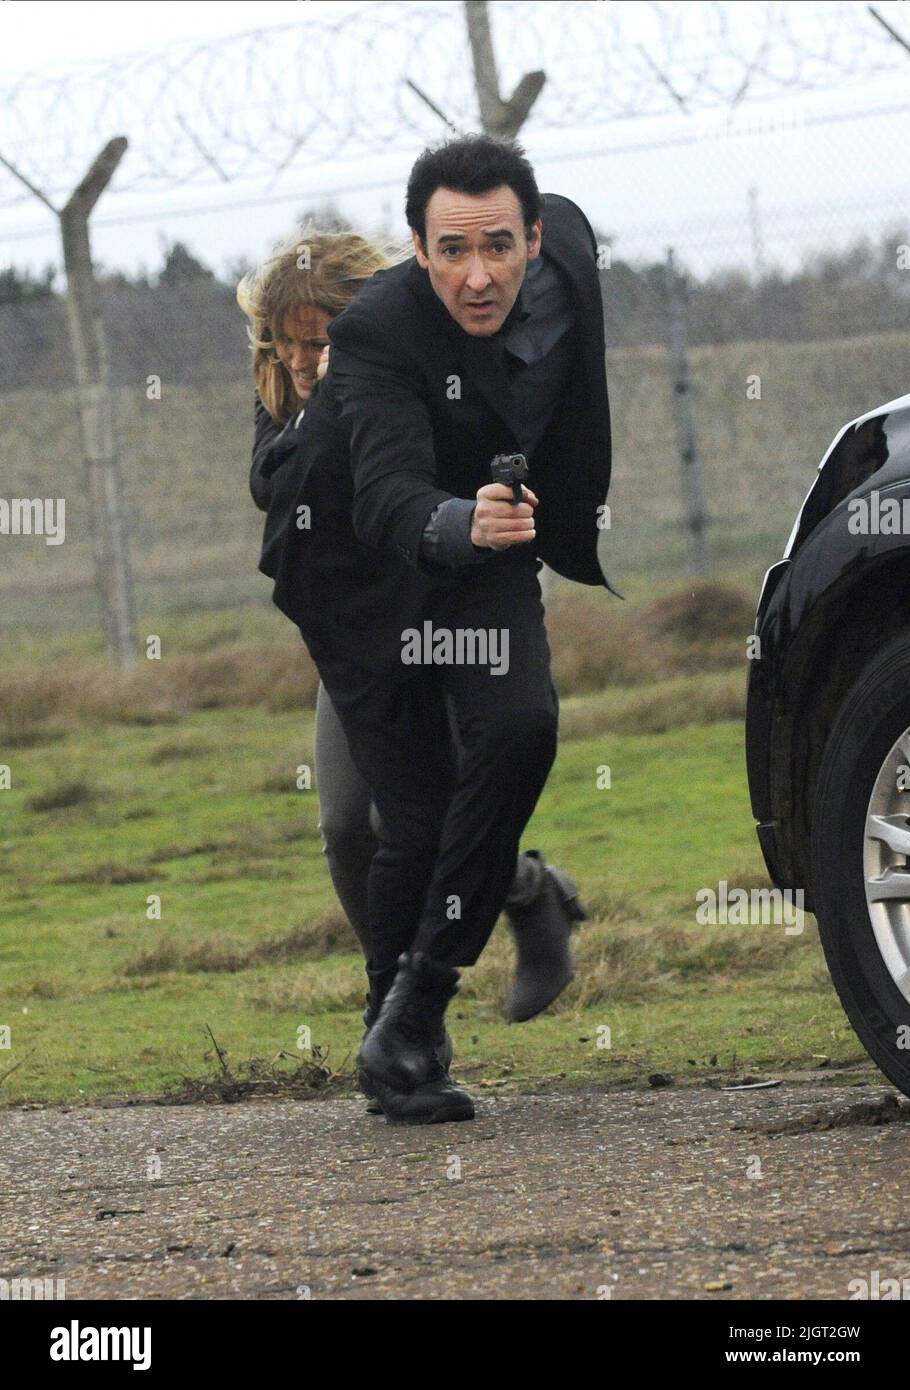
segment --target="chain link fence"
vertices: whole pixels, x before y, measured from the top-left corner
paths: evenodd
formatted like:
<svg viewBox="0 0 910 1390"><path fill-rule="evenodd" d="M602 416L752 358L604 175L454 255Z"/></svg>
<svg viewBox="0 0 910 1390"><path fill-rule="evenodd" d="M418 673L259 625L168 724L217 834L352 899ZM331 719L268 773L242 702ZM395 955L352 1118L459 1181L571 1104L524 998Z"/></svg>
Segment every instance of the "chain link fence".
<svg viewBox="0 0 910 1390"><path fill-rule="evenodd" d="M732 30L727 5L639 6L647 15L632 29L625 5L560 5L492 6L497 44L511 74L546 65L549 80L521 138L535 164L541 189L565 192L586 208L598 235L614 434L611 528L603 537L603 567L630 598L656 580L684 578L690 565L681 506L676 362L670 355L671 246L688 361L695 438L714 570L752 582L778 556L818 460L844 421L910 389L910 150L907 103L892 98L887 81L910 71L910 55L856 5L750 5L751 23ZM117 73L83 71L54 83L23 80L15 91L21 145L0 151L20 157L31 130L28 175L57 193L65 186L54 170L70 170L125 118L135 119L149 73L159 82L154 125L125 164L124 184L133 188L266 178L293 176L298 139L327 180L358 140L395 142L414 156L440 125L396 79L417 71L450 116L475 128L459 9L388 4L282 36L280 31L129 60ZM229 286L210 278L158 286L109 283L102 290L140 611L267 599L268 583L255 572L260 520L246 492L253 405L243 322ZM67 497L67 544L46 548L38 537L0 540L0 592L7 624L87 621L92 576L89 518L80 494L81 468L65 301L54 296L0 305L0 389L4 494ZM285 68L269 66L282 42L284 63L307 83L329 82L334 98L314 143L306 123L277 130L265 90ZM260 243L290 230L280 213L260 205L252 213ZM884 86L846 112L842 91L877 72ZM11 183L0 187L0 227L27 195ZM33 139L51 117L61 129L56 144ZM372 86L378 56L396 80ZM161 382L160 400L147 395L151 375ZM201 106L188 104L190 87L205 93ZM795 10L815 9L814 26ZM402 203L403 179L390 186Z"/></svg>

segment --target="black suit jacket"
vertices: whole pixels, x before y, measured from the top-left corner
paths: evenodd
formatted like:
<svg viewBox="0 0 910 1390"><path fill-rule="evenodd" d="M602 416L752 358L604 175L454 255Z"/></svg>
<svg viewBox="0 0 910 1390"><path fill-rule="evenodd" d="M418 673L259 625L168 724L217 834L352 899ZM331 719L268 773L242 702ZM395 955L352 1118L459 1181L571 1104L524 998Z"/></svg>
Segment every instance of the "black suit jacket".
<svg viewBox="0 0 910 1390"><path fill-rule="evenodd" d="M414 258L376 276L330 327L330 371L312 397L299 428L281 436L282 457L273 460L272 497L259 568L276 579L274 602L297 623L317 662L321 653L340 656L377 671L400 669L401 631L431 616L437 598L464 577L464 571L429 566L420 556L420 539L433 507L453 495L471 499L490 478L489 465L495 453L519 451L506 375L482 341L458 328ZM597 561L598 509L606 498L610 475L610 427L602 311L593 232L581 209L560 195L544 195L542 254L551 256L568 280L575 324L574 359L569 387L529 462L529 484L538 495L536 554L560 574L583 583L611 587ZM492 555L491 582L508 570Z"/></svg>

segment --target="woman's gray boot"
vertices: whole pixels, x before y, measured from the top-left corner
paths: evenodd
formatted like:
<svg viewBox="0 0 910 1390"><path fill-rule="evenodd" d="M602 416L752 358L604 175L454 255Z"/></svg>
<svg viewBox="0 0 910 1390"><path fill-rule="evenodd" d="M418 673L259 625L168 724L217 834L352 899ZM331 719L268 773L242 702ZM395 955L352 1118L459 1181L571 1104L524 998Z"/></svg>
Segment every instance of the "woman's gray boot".
<svg viewBox="0 0 910 1390"><path fill-rule="evenodd" d="M506 1009L510 1022L528 1021L553 1002L575 976L570 937L574 924L588 917L578 898L578 886L565 871L546 864L538 851L529 851L519 857L515 878L504 908L509 920L517 950L516 970Z"/></svg>

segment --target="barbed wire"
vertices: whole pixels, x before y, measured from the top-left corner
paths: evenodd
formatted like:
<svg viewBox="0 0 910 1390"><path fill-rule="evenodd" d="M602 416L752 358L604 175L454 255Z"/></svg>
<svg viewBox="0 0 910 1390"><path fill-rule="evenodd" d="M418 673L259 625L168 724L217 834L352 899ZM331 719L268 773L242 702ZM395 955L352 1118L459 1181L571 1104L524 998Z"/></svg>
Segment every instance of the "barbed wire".
<svg viewBox="0 0 910 1390"><path fill-rule="evenodd" d="M126 134L131 147L111 186L111 193L256 183L267 192L288 169L314 168L343 156L403 152L443 134L440 123L405 81L417 82L459 127L478 129L475 88L462 6L453 0L428 4L387 0L336 17L303 10L301 22L90 63L56 76L28 75L0 89L0 152L52 200L68 194L102 144L114 134ZM544 66L548 80L524 130L578 126L601 127L608 121L764 100L794 91L825 90L905 70L910 58L858 0L817 0L811 4L706 1L699 4L589 0L494 0L489 7L505 95L526 71ZM0 172L0 208L28 201L30 197L6 170ZM878 7L900 24L894 5Z"/></svg>

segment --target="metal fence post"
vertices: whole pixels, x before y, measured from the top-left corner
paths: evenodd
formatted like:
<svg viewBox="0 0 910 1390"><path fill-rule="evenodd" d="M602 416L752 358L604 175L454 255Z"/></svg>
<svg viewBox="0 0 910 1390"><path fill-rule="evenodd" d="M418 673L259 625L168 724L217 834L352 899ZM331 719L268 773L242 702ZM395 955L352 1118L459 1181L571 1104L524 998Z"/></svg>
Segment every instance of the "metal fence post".
<svg viewBox="0 0 910 1390"><path fill-rule="evenodd" d="M669 315L670 337L669 349L673 389L673 412L681 469L680 475L684 520L688 544L687 572L701 575L708 573L711 567L707 534L708 518L701 483L689 370L684 302L679 277L676 271L673 249L668 247L666 259L666 279L670 311Z"/></svg>
<svg viewBox="0 0 910 1390"><path fill-rule="evenodd" d="M106 340L90 248L89 219L96 202L108 184L127 147L126 138L118 137L105 145L59 215L67 280L67 305L76 376L80 427L91 516L96 588L107 649L115 663L126 669L137 662L133 587L122 501L122 485L115 433L113 400Z"/></svg>

